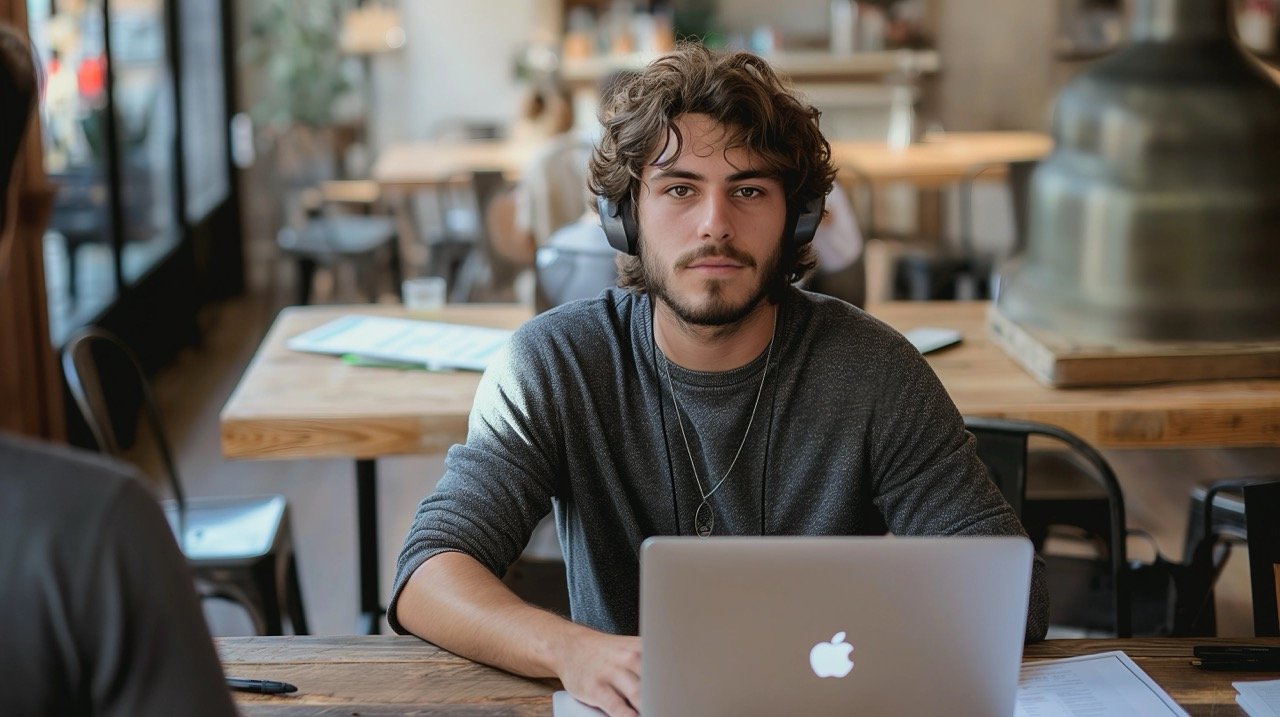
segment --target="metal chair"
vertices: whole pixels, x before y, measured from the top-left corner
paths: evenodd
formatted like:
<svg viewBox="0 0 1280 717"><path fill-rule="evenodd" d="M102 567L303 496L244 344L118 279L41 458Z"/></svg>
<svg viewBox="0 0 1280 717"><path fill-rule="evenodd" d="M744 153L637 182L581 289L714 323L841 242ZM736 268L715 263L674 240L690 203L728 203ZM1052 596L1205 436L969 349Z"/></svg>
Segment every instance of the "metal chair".
<svg viewBox="0 0 1280 717"><path fill-rule="evenodd" d="M308 633L285 498L280 495L192 498L185 495L154 395L134 353L112 334L92 326L75 333L60 355L71 393L101 452L122 457L120 436L135 417L129 412L141 403L144 418L155 439L174 498L160 503L192 571L202 597L230 600L246 608L259 634L283 635L283 618L287 616L295 635Z"/></svg>
<svg viewBox="0 0 1280 717"><path fill-rule="evenodd" d="M490 228L487 223L488 210L494 199L507 190L508 186L503 173L497 170L478 170L470 172L470 183L474 204L474 212L478 222L478 229L467 253L458 267L451 286L449 299L453 302L508 300L513 299L512 285L521 268L512 264L496 251L490 237Z"/></svg>
<svg viewBox="0 0 1280 717"><path fill-rule="evenodd" d="M1028 200L1031 178L1038 163L1032 160L978 165L969 169L958 184L959 208L959 248L955 251L914 249L898 259L893 278L895 298L913 300L996 299L999 291L998 263L1003 257L984 256L977 250L974 214L974 187L984 173L1004 168L1012 206L1013 240L1008 256L1016 256L1025 247L1028 222Z"/></svg>
<svg viewBox="0 0 1280 717"><path fill-rule="evenodd" d="M1247 484L1243 489L1246 517L1249 533L1248 546L1255 636L1280 636L1280 522L1280 482Z"/></svg>
<svg viewBox="0 0 1280 717"><path fill-rule="evenodd" d="M397 294L402 280L398 230L393 217L369 212L381 201L376 184L364 181L334 181L304 193L305 224L299 228L287 226L280 230L277 240L280 250L297 261L299 276L298 304L309 305L315 271L320 266L330 266L342 261L356 262L357 271L364 274L365 293L371 302L378 299L375 257L384 250L389 254L388 262ZM355 206L365 213L357 213L341 209Z"/></svg>
<svg viewBox="0 0 1280 717"><path fill-rule="evenodd" d="M1277 581L1280 575L1280 497L1280 485L1275 476L1257 476L1219 481L1192 489L1183 561L1173 588L1173 633L1180 636L1214 636L1217 632L1214 587L1226 563L1231 547L1242 543L1247 545L1250 566L1255 632L1257 636L1280 636L1280 621L1277 617Z"/></svg>
<svg viewBox="0 0 1280 717"><path fill-rule="evenodd" d="M1079 596L1078 580L1084 579L1110 593L1112 612L1111 625L1118 637L1130 637L1132 633L1132 613L1125 540L1126 530L1123 495L1113 470L1098 451L1074 434L1055 426L1028 421L980 417L965 417L965 426L976 438L978 455L986 466L991 477L1020 518L1026 521L1026 515L1034 509L1035 500L1028 498L1028 442L1034 435L1061 443L1089 469L1086 473L1106 493L1109 528L1106 539L1108 585L1097 579L1093 566L1066 558L1047 560L1051 596L1051 624L1066 624L1097 628L1089 613L1097 590L1088 590L1080 601L1066 599Z"/></svg>

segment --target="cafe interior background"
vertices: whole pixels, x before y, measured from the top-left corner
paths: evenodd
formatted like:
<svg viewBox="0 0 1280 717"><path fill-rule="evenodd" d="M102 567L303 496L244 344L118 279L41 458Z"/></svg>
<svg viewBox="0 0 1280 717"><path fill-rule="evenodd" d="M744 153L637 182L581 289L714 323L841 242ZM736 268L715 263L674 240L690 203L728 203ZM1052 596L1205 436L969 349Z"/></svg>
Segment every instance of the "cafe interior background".
<svg viewBox="0 0 1280 717"><path fill-rule="evenodd" d="M92 325L108 329L134 350L152 382L189 496L278 493L287 497L309 627L315 633L350 633L358 607L352 464L343 458L239 462L222 457L218 415L279 310L293 304L396 304L400 299L392 258L405 278L438 272L442 242L482 269L479 287L450 293L450 301L521 301L533 305L534 272L486 250L486 216L470 179L473 166L444 184L397 188L377 181L378 164L396 164L398 150L418 144L540 140L550 131L530 108L552 102L555 80L570 89L576 132L591 133L601 80L617 68L637 68L681 37L695 36L715 47L751 50L772 59L820 109L828 137L895 152L964 133L1049 134L1058 94L1128 43L1129 8L1118 0L789 0L679 0L668 2L609 0L402 0L0 0L0 19L28 28L43 71L39 144L32 143L23 180L24 216L24 244L5 292L4 428L93 448L95 444L66 387L57 355L74 332ZM926 186L910 181L842 182L863 235L866 305L911 297L911 273L944 280L926 299L989 299L989 275L945 260L960 250L998 262L1018 244L1013 171L976 165L962 180ZM1134 560L1181 556L1191 490L1216 479L1280 473L1280 452L1271 447L1106 450L1120 478L1127 504ZM413 509L441 474L441 455L388 457L378 462L379 547L384 596ZM391 238L352 252L311 253L301 244L309 226L334 216L374 218ZM1236 0L1230 5L1241 45L1276 72L1279 2ZM1248 567L1239 551L1217 584L1218 634L1251 634ZM155 480L158 496L169 491L153 437L142 429L121 451ZM206 606L215 634L251 634L256 626L239 607L212 602ZM1089 555L1090 543L1065 534L1057 549ZM1277 142L1279 115L1257 141Z"/></svg>

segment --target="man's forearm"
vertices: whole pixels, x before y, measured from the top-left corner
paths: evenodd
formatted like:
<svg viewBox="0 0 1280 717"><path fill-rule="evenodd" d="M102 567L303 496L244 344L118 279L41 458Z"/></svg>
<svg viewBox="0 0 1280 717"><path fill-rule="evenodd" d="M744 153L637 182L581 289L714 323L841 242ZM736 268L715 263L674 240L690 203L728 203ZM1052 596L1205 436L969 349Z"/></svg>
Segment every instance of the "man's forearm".
<svg viewBox="0 0 1280 717"><path fill-rule="evenodd" d="M450 552L433 556L414 571L398 600L397 616L400 623L414 634L456 654L528 677L557 677L559 659L576 634L590 630L522 601L480 563L463 553Z"/></svg>

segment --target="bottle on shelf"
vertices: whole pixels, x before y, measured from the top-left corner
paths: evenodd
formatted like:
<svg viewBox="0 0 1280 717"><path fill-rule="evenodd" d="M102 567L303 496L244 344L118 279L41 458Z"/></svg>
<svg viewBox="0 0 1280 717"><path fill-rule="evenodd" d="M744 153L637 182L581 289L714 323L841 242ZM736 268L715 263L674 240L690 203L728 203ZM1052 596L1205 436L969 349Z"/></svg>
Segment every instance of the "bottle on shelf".
<svg viewBox="0 0 1280 717"><path fill-rule="evenodd" d="M829 48L831 53L837 55L846 55L854 53L858 13L858 4L852 0L830 0L830 39Z"/></svg>

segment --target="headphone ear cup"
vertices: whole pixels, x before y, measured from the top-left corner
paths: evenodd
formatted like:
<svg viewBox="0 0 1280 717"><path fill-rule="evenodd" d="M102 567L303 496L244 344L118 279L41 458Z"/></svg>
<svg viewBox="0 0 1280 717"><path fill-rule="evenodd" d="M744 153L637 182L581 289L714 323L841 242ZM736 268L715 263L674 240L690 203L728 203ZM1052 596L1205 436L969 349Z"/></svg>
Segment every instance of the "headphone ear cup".
<svg viewBox="0 0 1280 717"><path fill-rule="evenodd" d="M616 204L603 196L597 196L597 207L602 227L610 244L616 250L631 255L635 255L637 235L629 205L625 202Z"/></svg>
<svg viewBox="0 0 1280 717"><path fill-rule="evenodd" d="M825 196L819 196L807 204L803 212L797 215L793 237L795 246L801 246L812 241L822 218L825 205Z"/></svg>

